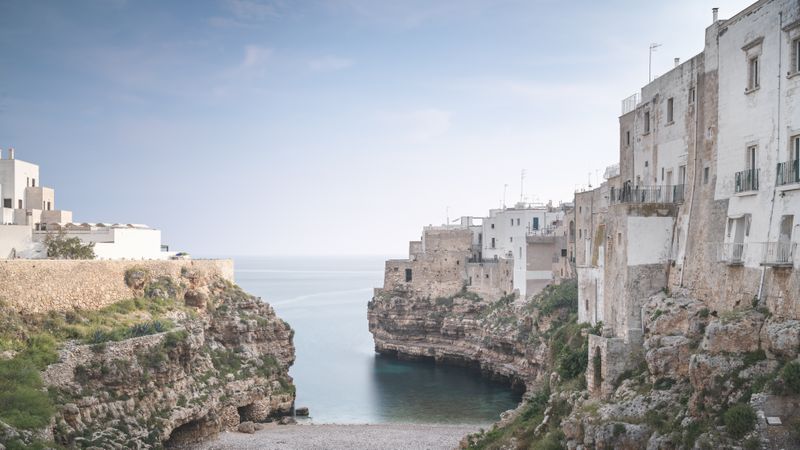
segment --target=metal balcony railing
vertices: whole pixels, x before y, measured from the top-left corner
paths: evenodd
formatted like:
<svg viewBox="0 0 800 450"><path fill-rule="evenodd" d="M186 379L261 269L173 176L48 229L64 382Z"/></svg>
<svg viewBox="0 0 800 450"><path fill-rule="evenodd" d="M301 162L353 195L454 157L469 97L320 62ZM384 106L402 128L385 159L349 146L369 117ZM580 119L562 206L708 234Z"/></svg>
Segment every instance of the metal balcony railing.
<svg viewBox="0 0 800 450"><path fill-rule="evenodd" d="M610 199L612 204L627 203L682 203L684 200L684 184L678 185L634 186L636 187L624 186L620 189L612 188L610 192Z"/></svg>
<svg viewBox="0 0 800 450"><path fill-rule="evenodd" d="M729 265L741 265L744 261L744 255L746 251L746 243L722 243L717 248L717 261L725 263Z"/></svg>
<svg viewBox="0 0 800 450"><path fill-rule="evenodd" d="M795 183L800 183L800 160L792 160L784 162L778 163L777 166L776 185L780 186Z"/></svg>
<svg viewBox="0 0 800 450"><path fill-rule="evenodd" d="M769 266L789 266L793 265L796 247L796 243L787 241L779 241L777 242L769 242L759 243L762 247L762 265Z"/></svg>
<svg viewBox="0 0 800 450"><path fill-rule="evenodd" d="M735 192L737 193L753 191L757 191L759 187L759 169L749 169L735 173Z"/></svg>

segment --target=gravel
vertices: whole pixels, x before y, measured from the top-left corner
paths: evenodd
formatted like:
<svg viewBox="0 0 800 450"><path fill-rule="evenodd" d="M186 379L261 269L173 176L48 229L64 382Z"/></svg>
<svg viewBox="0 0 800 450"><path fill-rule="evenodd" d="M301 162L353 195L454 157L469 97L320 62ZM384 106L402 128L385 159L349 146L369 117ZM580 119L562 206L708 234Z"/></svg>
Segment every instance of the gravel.
<svg viewBox="0 0 800 450"><path fill-rule="evenodd" d="M475 432L483 425L446 425L412 424L346 425L330 424L316 424L281 426L269 424L263 430L250 434L228 432L220 434L217 439L192 447L196 450L250 449L327 449L389 449L393 450L404 449L457 449L461 439L468 434Z"/></svg>

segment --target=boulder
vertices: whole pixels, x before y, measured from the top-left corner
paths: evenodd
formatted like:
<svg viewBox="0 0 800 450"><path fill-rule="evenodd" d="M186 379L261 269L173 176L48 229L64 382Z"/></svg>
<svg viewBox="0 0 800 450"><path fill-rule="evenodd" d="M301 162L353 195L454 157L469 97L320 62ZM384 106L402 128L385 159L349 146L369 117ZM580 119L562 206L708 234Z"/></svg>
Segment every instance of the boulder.
<svg viewBox="0 0 800 450"><path fill-rule="evenodd" d="M755 311L746 311L744 312L734 313L733 317L713 321L708 325L702 345L702 349L712 354L729 353L740 353L753 352L759 350L759 339L761 328L764 322L764 315Z"/></svg>
<svg viewBox="0 0 800 450"><path fill-rule="evenodd" d="M238 425L237 430L242 433L252 434L256 431L254 422L246 421L248 422L243 422Z"/></svg>
<svg viewBox="0 0 800 450"><path fill-rule="evenodd" d="M280 425L292 425L297 423L295 419L294 418L289 416L285 416L280 419L278 423Z"/></svg>
<svg viewBox="0 0 800 450"><path fill-rule="evenodd" d="M184 302L186 306L198 308L205 308L207 301L207 295L200 291L196 289L190 289L185 293L184 298Z"/></svg>
<svg viewBox="0 0 800 450"><path fill-rule="evenodd" d="M689 375L690 352L691 341L687 338L683 336L664 336L656 339L649 339L648 343L651 347L647 352L645 356L650 373L656 377L667 377L675 379L684 379Z"/></svg>
<svg viewBox="0 0 800 450"><path fill-rule="evenodd" d="M787 359L793 359L797 357L800 352L800 321L794 320L788 320L779 322L775 322L768 320L761 329L761 338L764 348L774 355Z"/></svg>
<svg viewBox="0 0 800 450"><path fill-rule="evenodd" d="M295 412L297 416L309 416L309 408L307 407L299 407L297 408L296 408Z"/></svg>

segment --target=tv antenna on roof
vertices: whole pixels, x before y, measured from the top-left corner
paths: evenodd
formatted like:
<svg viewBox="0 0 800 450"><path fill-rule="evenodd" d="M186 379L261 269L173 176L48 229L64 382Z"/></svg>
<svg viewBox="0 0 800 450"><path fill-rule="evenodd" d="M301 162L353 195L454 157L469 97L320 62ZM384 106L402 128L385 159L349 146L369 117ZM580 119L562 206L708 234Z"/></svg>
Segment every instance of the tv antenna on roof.
<svg viewBox="0 0 800 450"><path fill-rule="evenodd" d="M524 182L526 171L525 169L522 169L520 179L521 177L520 196L520 202L524 202Z"/></svg>
<svg viewBox="0 0 800 450"><path fill-rule="evenodd" d="M663 44L655 43L651 43L649 47L649 55L648 76L648 83L652 81L652 54L655 50Z"/></svg>

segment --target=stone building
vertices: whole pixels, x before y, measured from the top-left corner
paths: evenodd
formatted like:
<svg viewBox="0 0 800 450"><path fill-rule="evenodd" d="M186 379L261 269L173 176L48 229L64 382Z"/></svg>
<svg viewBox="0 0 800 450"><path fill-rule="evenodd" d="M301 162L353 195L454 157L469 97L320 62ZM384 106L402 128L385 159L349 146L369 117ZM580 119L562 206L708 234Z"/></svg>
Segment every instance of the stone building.
<svg viewBox="0 0 800 450"><path fill-rule="evenodd" d="M409 246L409 258L386 261L383 291L407 293L417 298L450 297L465 289L488 299L498 299L514 291L513 280L514 262L512 258L499 257L488 260L478 258L473 241L476 232L468 225L448 226L425 226L420 241L410 241ZM382 289L376 289L377 296Z"/></svg>
<svg viewBox="0 0 800 450"><path fill-rule="evenodd" d="M760 0L727 20L719 20L715 8L712 23L706 30L704 51L645 85L640 92L622 102L619 173L592 191L575 193L576 261L579 283L579 320L604 324L603 336L590 336L590 362L599 352L599 374L594 373L595 365L590 363L586 378L592 393L608 394L617 375L636 364L641 348L643 302L660 290L680 291L706 302L711 310L720 312L760 303L778 317L800 318L797 246L800 235L795 215L800 214L800 101L796 98L800 80L800 6L796 0Z"/></svg>

